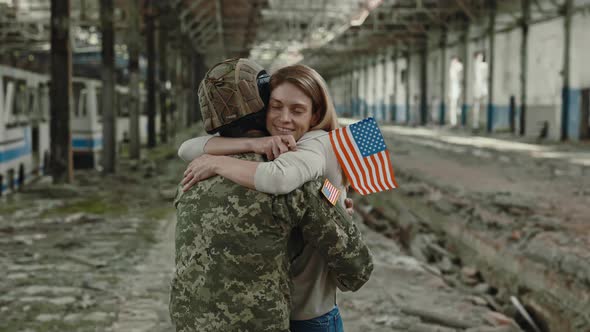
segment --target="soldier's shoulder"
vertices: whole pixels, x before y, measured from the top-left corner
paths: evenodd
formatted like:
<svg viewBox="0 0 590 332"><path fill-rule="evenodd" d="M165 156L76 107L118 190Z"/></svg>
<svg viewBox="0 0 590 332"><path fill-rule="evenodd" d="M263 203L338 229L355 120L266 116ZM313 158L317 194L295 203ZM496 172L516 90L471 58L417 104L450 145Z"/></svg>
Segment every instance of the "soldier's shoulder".
<svg viewBox="0 0 590 332"><path fill-rule="evenodd" d="M300 190L307 194L319 195L323 185L324 181L323 179L319 178L306 182L301 188L300 186Z"/></svg>

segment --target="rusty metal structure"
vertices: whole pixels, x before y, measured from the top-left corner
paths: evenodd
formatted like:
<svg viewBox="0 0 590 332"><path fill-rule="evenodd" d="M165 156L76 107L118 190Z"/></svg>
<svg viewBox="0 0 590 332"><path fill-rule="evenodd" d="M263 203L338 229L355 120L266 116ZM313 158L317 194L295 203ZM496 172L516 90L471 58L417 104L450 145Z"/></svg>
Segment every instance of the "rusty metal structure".
<svg viewBox="0 0 590 332"><path fill-rule="evenodd" d="M398 44L406 48L411 44L418 45L431 33L479 19L487 19L490 9L496 1L470 0L324 0L320 1L254 0L176 0L163 2L143 0L139 7L144 21L147 16L156 15L159 26L169 31L168 38L174 47L190 47L205 57L207 64L229 57L251 57L266 66L273 67L300 61L305 58L305 62L322 70L333 70L335 56L345 61L356 55L369 53L386 45ZM49 51L50 0L0 0L0 53L8 57L16 57L32 51ZM100 22L99 13L100 1L82 0L72 0L70 21L73 51L83 50L97 46L100 40L99 28ZM128 0L116 0L115 5L115 28L119 35L116 39L116 53L126 53L127 49L122 37L129 29ZM497 1L505 12L518 5L508 1ZM547 13L551 8L537 7L539 12ZM503 24L518 24L519 16L512 21Z"/></svg>

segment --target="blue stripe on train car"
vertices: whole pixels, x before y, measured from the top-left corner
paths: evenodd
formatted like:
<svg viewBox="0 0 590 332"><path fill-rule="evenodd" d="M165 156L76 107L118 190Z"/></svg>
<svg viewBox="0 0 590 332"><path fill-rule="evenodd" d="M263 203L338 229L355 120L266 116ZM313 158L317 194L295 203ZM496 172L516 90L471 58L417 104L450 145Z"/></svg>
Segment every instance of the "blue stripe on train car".
<svg viewBox="0 0 590 332"><path fill-rule="evenodd" d="M17 159L21 157L31 153L31 148L26 143L25 145L17 148L9 149L5 151L0 151L0 163L8 162L12 160Z"/></svg>
<svg viewBox="0 0 590 332"><path fill-rule="evenodd" d="M72 140L72 146L73 148L82 149L88 149L101 148L103 143L101 138L93 139L79 138L75 138L73 139Z"/></svg>

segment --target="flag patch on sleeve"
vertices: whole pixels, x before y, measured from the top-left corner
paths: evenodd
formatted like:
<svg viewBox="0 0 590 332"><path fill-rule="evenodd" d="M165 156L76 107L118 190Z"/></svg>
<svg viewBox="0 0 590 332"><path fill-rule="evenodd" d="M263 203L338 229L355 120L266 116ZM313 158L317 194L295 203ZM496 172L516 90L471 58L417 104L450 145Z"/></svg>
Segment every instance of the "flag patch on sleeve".
<svg viewBox="0 0 590 332"><path fill-rule="evenodd" d="M321 190L322 194L325 196L332 205L335 205L340 195L340 190L335 187L328 179L326 179L323 186Z"/></svg>

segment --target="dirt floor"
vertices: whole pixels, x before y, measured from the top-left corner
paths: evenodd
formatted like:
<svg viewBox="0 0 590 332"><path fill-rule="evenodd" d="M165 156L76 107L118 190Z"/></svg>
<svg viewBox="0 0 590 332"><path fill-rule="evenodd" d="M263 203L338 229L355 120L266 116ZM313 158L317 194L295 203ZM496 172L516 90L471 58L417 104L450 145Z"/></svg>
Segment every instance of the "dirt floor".
<svg viewBox="0 0 590 332"><path fill-rule="evenodd" d="M376 212L383 212L389 218L379 218L383 213L372 213L367 220L379 227L381 232L406 244L406 250L422 261L427 261L439 267L447 281L449 273L468 266L478 269L478 278L491 286L494 303L487 301L489 306L517 319L525 329L534 331L517 310L510 297L514 296L528 312L540 331L590 331L590 226L590 187L589 148L587 144L522 144L515 151L509 142L487 138L472 138L453 131L419 129L417 134L410 129L392 126L382 126L388 146L392 152L394 168L398 175L399 191L388 194L380 194L358 200ZM432 243L448 252L425 253L424 248L432 247ZM448 256L457 260L453 269L447 269ZM572 158L557 158L553 156L568 156Z"/></svg>
<svg viewBox="0 0 590 332"><path fill-rule="evenodd" d="M521 155L460 147L434 140L386 132L400 188L393 192L362 197L354 195L358 220L375 256L375 270L370 280L359 292L339 294L338 299L347 331L511 331L532 330L508 299L512 294L519 298L543 331L585 331L584 307L562 314L569 318L572 329L548 329L555 320L545 310L555 310L554 295L563 293L561 301L573 306L583 303L589 280L587 221L590 210L588 178L575 173L577 169ZM175 155L175 148L188 135L188 131L171 144L151 151L146 161L136 164L123 159L116 176L104 177L93 171L76 172L76 185L51 186L43 181L0 200L0 270L4 272L0 284L0 331L172 331L167 310L168 287L173 268L174 210L170 202L185 165ZM473 251L472 246L491 257L484 261L507 260L511 254L556 273L555 286L547 293L540 294L535 290L545 285L543 280L530 280L532 285L513 277L514 289ZM561 277L570 280L569 288L562 285ZM570 299L570 293L577 290L579 299ZM491 253L485 250L496 245L498 250ZM471 242L467 234L481 240ZM456 227L466 232L453 232Z"/></svg>

